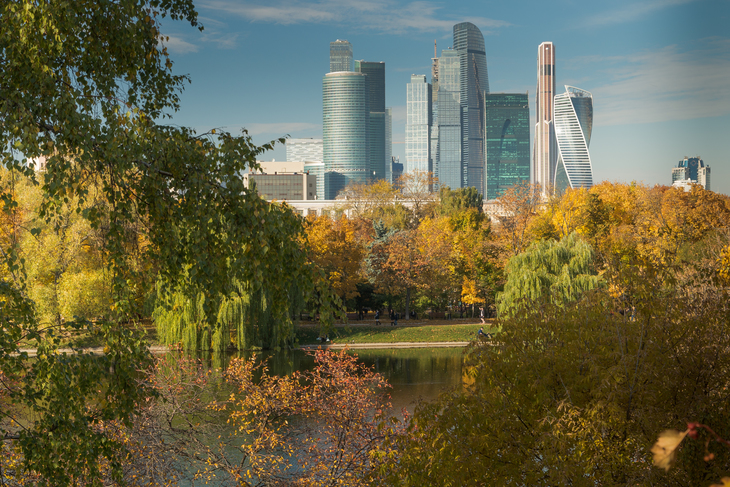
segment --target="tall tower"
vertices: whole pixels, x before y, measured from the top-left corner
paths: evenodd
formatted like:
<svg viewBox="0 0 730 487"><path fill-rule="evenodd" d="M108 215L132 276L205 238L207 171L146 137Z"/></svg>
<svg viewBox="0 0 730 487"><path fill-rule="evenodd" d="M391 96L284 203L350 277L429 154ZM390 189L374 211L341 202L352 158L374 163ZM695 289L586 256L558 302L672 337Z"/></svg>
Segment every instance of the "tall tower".
<svg viewBox="0 0 730 487"><path fill-rule="evenodd" d="M392 108L388 107L387 106L385 114L385 161L384 159L385 167L385 180L391 183L393 182L392 169Z"/></svg>
<svg viewBox="0 0 730 487"><path fill-rule="evenodd" d="M460 57L457 51L449 49L444 49L439 60L438 120L438 159L436 176L438 177L440 186L449 186L452 190L463 187L462 134L462 119Z"/></svg>
<svg viewBox="0 0 730 487"><path fill-rule="evenodd" d="M554 192L561 192L568 188L590 188L593 184L592 165L588 148L590 143L593 119L593 100L590 92L566 85L566 91L554 97L554 119L555 136L558 148L558 155L554 179Z"/></svg>
<svg viewBox="0 0 730 487"><path fill-rule="evenodd" d="M346 40L337 40L330 43L330 72L353 71L353 52L351 43Z"/></svg>
<svg viewBox="0 0 730 487"><path fill-rule="evenodd" d="M436 40L434 40L434 56L432 59L431 86L432 84L432 110L430 136L430 155L432 163L432 170L433 175L438 177L439 169L439 157L438 140L439 136L438 121L438 100L439 78L439 59L437 56L437 47Z"/></svg>
<svg viewBox="0 0 730 487"><path fill-rule="evenodd" d="M544 42L538 47L537 68L536 113L536 123L533 155L532 182L541 186L542 196L546 197L552 193L553 179L555 172L557 160L557 149L553 121L553 99L556 90L555 69L555 49L552 42Z"/></svg>
<svg viewBox="0 0 730 487"><path fill-rule="evenodd" d="M386 143L385 84L385 62L370 62L359 60L355 62L355 71L365 74L368 93L368 108L370 120L369 148L370 156L370 167L371 175L375 180L384 179L386 175L385 161Z"/></svg>
<svg viewBox="0 0 730 487"><path fill-rule="evenodd" d="M411 80L407 87L407 116L405 140L405 152L406 158L404 171L411 173L416 171L425 172L432 172L433 168L430 155L430 133L432 109L432 91L431 86L426 80L426 75L411 75Z"/></svg>
<svg viewBox="0 0 730 487"><path fill-rule="evenodd" d="M326 199L333 199L349 182L368 183L372 177L369 154L369 132L370 126L367 75L355 72L334 72L326 74L323 80L323 154L325 177L324 195Z"/></svg>
<svg viewBox="0 0 730 487"><path fill-rule="evenodd" d="M453 49L458 52L460 60L460 87L462 112L461 116L462 136L462 187L475 187L480 193L484 194L484 93L489 93L489 87L484 38L477 26L467 21L453 26Z"/></svg>
<svg viewBox="0 0 730 487"><path fill-rule="evenodd" d="M490 93L485 96L486 181L485 199L494 199L499 197L508 189L523 182L530 182L530 126L528 93Z"/></svg>

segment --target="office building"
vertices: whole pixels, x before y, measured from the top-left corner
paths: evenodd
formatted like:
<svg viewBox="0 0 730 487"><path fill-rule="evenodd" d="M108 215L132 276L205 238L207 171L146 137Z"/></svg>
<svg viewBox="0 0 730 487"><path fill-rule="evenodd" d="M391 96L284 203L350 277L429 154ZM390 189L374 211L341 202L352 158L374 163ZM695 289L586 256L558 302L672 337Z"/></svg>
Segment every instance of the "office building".
<svg viewBox="0 0 730 487"><path fill-rule="evenodd" d="M366 82L368 94L369 128L369 143L370 169L374 180L384 179L386 175L385 153L386 135L385 90L385 62L370 62L359 60L355 62L355 71L366 75Z"/></svg>
<svg viewBox="0 0 730 487"><path fill-rule="evenodd" d="M243 176L245 186L251 188L255 187L259 195L263 198L270 201L273 200L283 201L288 200L313 200L316 196L316 176L302 172L281 173L276 172L274 173L248 173Z"/></svg>
<svg viewBox="0 0 730 487"><path fill-rule="evenodd" d="M553 119L555 136L558 148L558 154L554 179L554 192L561 192L569 188L590 188L593 184L593 178L592 167L589 150L593 119L593 101L591 93L584 90L565 85L566 91L554 97Z"/></svg>
<svg viewBox="0 0 730 487"><path fill-rule="evenodd" d="M385 166L385 180L392 183L393 180L392 175L392 108L388 107L386 111L385 121L386 125L385 134L385 158L384 162Z"/></svg>
<svg viewBox="0 0 730 487"><path fill-rule="evenodd" d="M405 140L405 171L410 173L417 172L432 172L432 166L430 154L430 133L432 110L432 93L431 86L427 81L425 75L411 75L411 80L407 87L407 114Z"/></svg>
<svg viewBox="0 0 730 487"><path fill-rule="evenodd" d="M321 200L325 200L324 183L324 174L325 174L323 162L304 162L303 171L307 173L316 177L316 199Z"/></svg>
<svg viewBox="0 0 730 487"><path fill-rule="evenodd" d="M453 189L461 188L464 184L462 165L462 129L461 76L460 57L457 51L450 49L443 50L439 59L439 77L437 127L437 151L438 159L435 170L435 174L438 178L440 187L447 186Z"/></svg>
<svg viewBox="0 0 730 487"><path fill-rule="evenodd" d="M330 43L330 72L353 71L353 54L352 45L346 40L337 40Z"/></svg>
<svg viewBox="0 0 730 487"><path fill-rule="evenodd" d="M555 64L555 48L552 42L544 42L538 47L537 68L536 113L536 123L533 153L532 182L541 186L543 198L552 194L553 179L557 164L557 145L555 137L553 122L553 101L556 91Z"/></svg>
<svg viewBox="0 0 730 487"><path fill-rule="evenodd" d="M355 72L333 72L325 75L323 79L323 144L324 180L324 195L326 199L333 199L348 183L366 183L372 180L372 171L370 167L369 144L370 123L367 78L366 74Z"/></svg>
<svg viewBox="0 0 730 487"><path fill-rule="evenodd" d="M285 144L287 161L318 162L323 162L323 139L305 138L291 138L286 140Z"/></svg>
<svg viewBox="0 0 730 487"><path fill-rule="evenodd" d="M684 159L679 161L676 167L672 169L672 180L673 186L676 181L684 181L701 185L705 190L710 190L710 178L711 172L710 167L705 165L702 159L699 157L684 157Z"/></svg>
<svg viewBox="0 0 730 487"><path fill-rule="evenodd" d="M392 169L393 185L398 186L399 180L403 174L404 170L404 165L399 162L399 158L394 156L391 162Z"/></svg>
<svg viewBox="0 0 730 487"><path fill-rule="evenodd" d="M486 183L484 197L487 200L498 198L508 189L521 183L530 181L530 126L528 94L498 93L485 94Z"/></svg>
<svg viewBox="0 0 730 487"><path fill-rule="evenodd" d="M453 49L459 54L460 68L460 88L462 153L462 177L465 187L475 187L480 193L484 195L484 93L489 93L489 85L484 38L478 27L468 21L454 25L453 30ZM441 83L441 66L439 66L439 80ZM439 101L439 111L442 108Z"/></svg>

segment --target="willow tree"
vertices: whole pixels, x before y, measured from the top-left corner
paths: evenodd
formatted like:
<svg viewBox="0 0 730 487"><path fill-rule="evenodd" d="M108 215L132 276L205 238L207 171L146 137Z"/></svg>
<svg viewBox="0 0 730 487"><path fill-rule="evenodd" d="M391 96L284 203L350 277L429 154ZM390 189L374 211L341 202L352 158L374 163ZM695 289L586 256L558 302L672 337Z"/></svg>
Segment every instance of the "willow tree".
<svg viewBox="0 0 730 487"><path fill-rule="evenodd" d="M20 238L25 231L37 236L41 229L33 225L18 225L17 196L11 179L1 194L4 213L1 244L0 319L0 385L17 405L33 413L31 423L17 423L7 407L0 410L0 437L22 449L25 467L55 485L99 484L100 464L111 465L114 479L120 478L120 444L104 434L101 421L129 420L136 404L147 393L135 380L150 358L145 344L122 323L134 322L135 287L141 280L133 261L153 262L164 295L173 296L182 289L189 295L226 296L233 278L257 292L265 282L271 309L279 313L288 306L291 282L306 282L300 253L293 252L292 240L301 230L296 219L271 207L243 184L242 173L257 169L256 157L273 145L255 146L245 130L240 136L213 130L200 135L191 129L163 123L178 108L179 94L187 77L174 74L161 29L164 17L198 26L197 14L190 0L46 1L16 0L0 2L0 163L12 173L27 177L43 191L38 218L50 223L69 205L103 234L102 245L111 287L113 320L100 325L70 321L51 327L40 327L35 304L28 293ZM86 327L104 344L104 353L97 357L81 352L58 354L59 336ZM38 356L32 362L20 347L27 343L37 344ZM214 302L202 303L206 315L215 316ZM43 173L34 171L41 160Z"/></svg>
<svg viewBox="0 0 730 487"><path fill-rule="evenodd" d="M598 286L600 281L593 264L593 251L590 245L584 241L574 232L559 241L547 240L535 242L526 251L511 258L506 267L507 280L503 292L498 295L497 306L500 315L512 315L519 308L531 306L543 296L547 296L549 301L558 305L575 301L585 292Z"/></svg>

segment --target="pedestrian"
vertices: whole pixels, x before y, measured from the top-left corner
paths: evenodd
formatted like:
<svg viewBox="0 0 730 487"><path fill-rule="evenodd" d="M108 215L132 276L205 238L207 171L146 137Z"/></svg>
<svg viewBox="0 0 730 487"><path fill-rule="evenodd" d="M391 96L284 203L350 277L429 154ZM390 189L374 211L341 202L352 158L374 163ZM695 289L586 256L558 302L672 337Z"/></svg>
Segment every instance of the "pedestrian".
<svg viewBox="0 0 730 487"><path fill-rule="evenodd" d="M482 307L480 307L480 319L482 324L486 323L485 322L485 315L484 308Z"/></svg>
<svg viewBox="0 0 730 487"><path fill-rule="evenodd" d="M377 309L375 315L375 325L377 326L381 324L379 320L380 315L380 311L381 310Z"/></svg>

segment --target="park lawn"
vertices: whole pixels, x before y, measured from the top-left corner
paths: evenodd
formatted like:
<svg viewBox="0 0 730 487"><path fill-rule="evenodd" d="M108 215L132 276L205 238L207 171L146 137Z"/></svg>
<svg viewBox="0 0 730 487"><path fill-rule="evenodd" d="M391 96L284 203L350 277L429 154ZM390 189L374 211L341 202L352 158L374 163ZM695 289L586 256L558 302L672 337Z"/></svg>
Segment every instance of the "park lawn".
<svg viewBox="0 0 730 487"><path fill-rule="evenodd" d="M473 340L480 327L484 326L484 332L495 332L489 324L482 326L478 323L460 324L413 324L403 325L401 320L398 326L392 326L385 324L379 326L354 324L350 325L336 325L333 331L329 336L331 343L385 343L408 342L426 343L433 342L463 342ZM319 326L299 326L295 332L300 345L322 344L317 339L319 332Z"/></svg>

